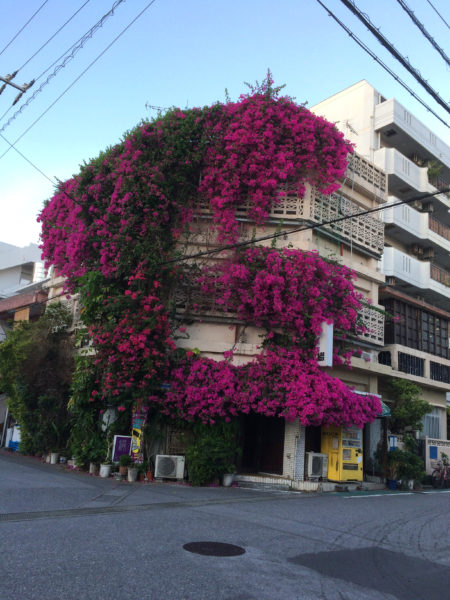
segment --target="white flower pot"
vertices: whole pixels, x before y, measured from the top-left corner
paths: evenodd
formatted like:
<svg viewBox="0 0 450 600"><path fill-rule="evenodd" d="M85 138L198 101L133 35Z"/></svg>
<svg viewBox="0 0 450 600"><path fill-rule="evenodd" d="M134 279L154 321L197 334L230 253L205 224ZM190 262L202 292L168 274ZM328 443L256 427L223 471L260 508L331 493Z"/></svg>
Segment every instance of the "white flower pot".
<svg viewBox="0 0 450 600"><path fill-rule="evenodd" d="M137 478L138 470L137 468L132 467L128 467L128 472L127 477L129 482L135 482Z"/></svg>
<svg viewBox="0 0 450 600"><path fill-rule="evenodd" d="M98 472L98 466L96 463L90 462L89 467L89 473L92 474L97 474Z"/></svg>
<svg viewBox="0 0 450 600"><path fill-rule="evenodd" d="M50 464L58 464L59 458L59 453L52 452L50 455Z"/></svg>
<svg viewBox="0 0 450 600"><path fill-rule="evenodd" d="M223 478L222 482L224 487L231 487L231 486L233 483L235 478L235 474L233 473L223 474Z"/></svg>
<svg viewBox="0 0 450 600"><path fill-rule="evenodd" d="M108 464L101 464L100 467L100 477L106 478L110 476L112 465Z"/></svg>

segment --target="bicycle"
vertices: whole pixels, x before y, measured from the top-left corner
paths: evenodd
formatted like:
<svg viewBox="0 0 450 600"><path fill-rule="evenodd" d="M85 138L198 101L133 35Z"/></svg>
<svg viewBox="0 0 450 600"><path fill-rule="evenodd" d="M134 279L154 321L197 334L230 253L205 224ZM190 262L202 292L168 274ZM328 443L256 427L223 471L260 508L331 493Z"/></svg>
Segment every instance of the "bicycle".
<svg viewBox="0 0 450 600"><path fill-rule="evenodd" d="M441 460L438 460L435 468L431 475L433 488L444 488L450 485L450 466L448 457L445 453L441 453Z"/></svg>

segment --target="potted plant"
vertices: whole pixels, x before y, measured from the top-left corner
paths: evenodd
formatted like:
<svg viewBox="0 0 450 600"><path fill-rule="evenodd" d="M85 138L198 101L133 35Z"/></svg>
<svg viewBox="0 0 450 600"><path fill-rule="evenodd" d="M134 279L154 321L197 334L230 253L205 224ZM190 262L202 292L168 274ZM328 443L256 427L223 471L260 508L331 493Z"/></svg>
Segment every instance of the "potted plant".
<svg viewBox="0 0 450 600"><path fill-rule="evenodd" d="M131 467L132 463L132 459L130 455L128 454L122 454L119 458L119 472L121 476L126 477L128 472L129 467Z"/></svg>
<svg viewBox="0 0 450 600"><path fill-rule="evenodd" d="M399 460L399 454L400 450L396 449L388 453L387 457L386 474L388 488L393 490L397 488L397 483Z"/></svg>
<svg viewBox="0 0 450 600"><path fill-rule="evenodd" d="M137 478L138 473L138 469L137 466L129 466L127 476L128 482L135 482Z"/></svg>

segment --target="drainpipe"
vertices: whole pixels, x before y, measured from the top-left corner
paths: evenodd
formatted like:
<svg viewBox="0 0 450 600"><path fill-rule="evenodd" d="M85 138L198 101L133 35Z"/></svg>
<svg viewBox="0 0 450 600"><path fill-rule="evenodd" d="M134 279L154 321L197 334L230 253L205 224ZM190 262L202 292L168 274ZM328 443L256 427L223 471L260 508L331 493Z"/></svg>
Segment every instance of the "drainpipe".
<svg viewBox="0 0 450 600"><path fill-rule="evenodd" d="M9 411L7 406L6 408L5 418L4 422L0 444L0 448L3 447L6 431L7 422L8 418L8 415Z"/></svg>

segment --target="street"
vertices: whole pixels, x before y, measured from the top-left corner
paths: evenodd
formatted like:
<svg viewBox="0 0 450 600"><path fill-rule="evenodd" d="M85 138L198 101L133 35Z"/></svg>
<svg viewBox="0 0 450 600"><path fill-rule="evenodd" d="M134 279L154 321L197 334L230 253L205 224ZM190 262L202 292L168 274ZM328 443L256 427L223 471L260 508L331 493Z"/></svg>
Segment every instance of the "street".
<svg viewBox="0 0 450 600"><path fill-rule="evenodd" d="M313 600L445 600L449 594L450 556L448 531L450 490L427 490L423 493L377 492L314 494L220 487L195 488L173 483L119 483L41 463L36 459L0 452L0 600L118 600L130 598L160 600L208 599L221 600ZM228 547L205 544L199 548L207 555L192 552L182 547L193 542L217 542L238 546L239 555L226 556Z"/></svg>

